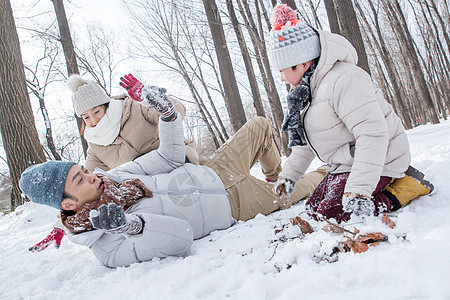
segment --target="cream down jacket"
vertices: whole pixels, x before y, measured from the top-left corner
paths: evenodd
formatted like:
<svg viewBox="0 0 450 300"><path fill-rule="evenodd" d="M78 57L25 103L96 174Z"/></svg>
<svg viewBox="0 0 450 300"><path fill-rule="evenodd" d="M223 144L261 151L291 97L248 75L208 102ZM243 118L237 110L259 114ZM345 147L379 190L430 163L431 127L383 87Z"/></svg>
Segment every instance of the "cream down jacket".
<svg viewBox="0 0 450 300"><path fill-rule="evenodd" d="M305 172L315 156L327 163L332 165L331 173L351 172L345 188L345 192L357 193L371 196L381 176L387 176L395 178L403 177L410 162L409 146L406 134L399 118L393 110L390 104L386 102L380 92L376 91L369 75L363 70L356 66L357 60L356 49L342 36L323 31L319 31L321 47L321 55L316 69L310 83L312 98L310 105L301 112L308 145L304 146L294 146L291 153L284 166L280 176L297 182Z"/></svg>

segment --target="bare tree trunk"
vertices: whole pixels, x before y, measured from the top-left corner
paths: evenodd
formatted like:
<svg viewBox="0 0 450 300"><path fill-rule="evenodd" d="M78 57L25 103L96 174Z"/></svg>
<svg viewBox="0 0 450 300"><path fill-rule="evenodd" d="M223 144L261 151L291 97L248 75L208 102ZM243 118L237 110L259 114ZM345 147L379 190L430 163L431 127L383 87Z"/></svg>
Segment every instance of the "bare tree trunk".
<svg viewBox="0 0 450 300"><path fill-rule="evenodd" d="M219 88L220 93L224 99L225 97L225 93L223 89L219 74L213 58L212 50L209 49L209 46L207 41L204 37L204 42L206 51L208 51L208 58L210 59L211 65L212 70L216 79L217 84ZM226 140L229 138L229 135L216 108L216 107L208 89L204 88L207 90L208 98L210 104L213 109L214 112L218 123ZM213 118L211 122L214 122Z"/></svg>
<svg viewBox="0 0 450 300"><path fill-rule="evenodd" d="M207 117L205 111L209 113L200 97L198 92L188 73L187 72L185 67L182 62L177 49L175 45L170 41L173 53L175 57L175 60L179 68L179 72L185 80L188 85L192 95L196 103L203 120L207 128L210 133L215 145L215 149L218 149L220 146L219 140L217 138L216 134L213 129L210 122L209 122ZM215 127L217 132L220 133L214 123L213 118L209 115L210 119L213 123ZM170 37L169 40L173 40Z"/></svg>
<svg viewBox="0 0 450 300"><path fill-rule="evenodd" d="M230 19L232 23L240 48L243 59L245 66L253 98L253 104L255 108L257 115L265 117L264 107L263 107L256 78L251 60L245 40L239 23L235 13L233 4L232 0L226 0Z"/></svg>
<svg viewBox="0 0 450 300"><path fill-rule="evenodd" d="M406 47L407 55L407 59L411 62L410 65L412 68L414 79L418 86L418 90L424 104L426 105L429 121L433 124L439 123L435 108L433 104L430 92L426 83L424 75L416 52L414 48L413 40L410 33L400 6L397 0L394 0L394 6L388 2L382 2L385 6L391 21L395 25L393 29L397 31L401 43ZM395 18L393 15L395 12Z"/></svg>
<svg viewBox="0 0 450 300"><path fill-rule="evenodd" d="M328 18L331 33L341 34L341 31L339 23L335 5L333 0L324 0L324 2Z"/></svg>
<svg viewBox="0 0 450 300"><path fill-rule="evenodd" d="M369 74L371 74L366 52L360 29L354 8L351 0L334 0L335 5L337 13L338 20L340 25L340 33L349 40L351 44L355 47L358 57L358 66L365 70Z"/></svg>
<svg viewBox="0 0 450 300"><path fill-rule="evenodd" d="M314 5L313 1L312 0L308 0L308 3L312 13L314 17L315 23L315 27L318 29L322 30L323 28L320 21L318 16L317 13L317 9Z"/></svg>
<svg viewBox="0 0 450 300"><path fill-rule="evenodd" d="M284 116L282 109L281 102L277 91L276 90L275 82L270 68L269 61L265 44L263 28L258 2L255 2L256 7L256 11L258 15L256 18L259 22L258 27L255 23L249 6L247 0L237 0L240 13L243 18L251 39L254 49L256 55L256 59L269 101L275 126L275 137L279 137L279 142L275 139L276 143L279 145L280 149L284 155L288 155L291 150L287 147L288 143L288 134L281 134L281 127Z"/></svg>
<svg viewBox="0 0 450 300"><path fill-rule="evenodd" d="M35 125L34 118L27 89L23 63L20 49L20 45L14 21L10 0L0 0L0 110L0 128L13 188L11 196L11 205L13 208L23 203L23 201L18 183L22 172L31 165L44 162L46 160L38 135Z"/></svg>
<svg viewBox="0 0 450 300"><path fill-rule="evenodd" d="M448 95L450 91L450 77L449 72L450 68L450 64L446 50L443 45L440 38L440 33L435 22L435 19L429 5L421 2L420 4L424 17L430 24L429 26L433 25L434 31L433 35L429 35L426 37L434 42L436 50L435 49L436 63L439 67L439 75L436 75L436 89L435 94L441 99L442 105L449 107L450 105L450 98L445 96ZM442 28L445 29L442 19L433 1L431 1L436 14L441 25ZM442 32L446 41L448 44L448 36L447 32ZM430 22L427 17L424 10L424 6L425 6L429 16ZM444 115L445 120L446 118L446 112L445 107L442 112ZM450 45L447 44L447 49L450 54ZM438 89L442 90L439 93Z"/></svg>
<svg viewBox="0 0 450 300"><path fill-rule="evenodd" d="M225 92L225 102L232 126L235 132L246 123L246 118L235 76L224 33L220 16L215 0L203 0L203 2L209 25L212 36L214 42L222 80Z"/></svg>
<svg viewBox="0 0 450 300"><path fill-rule="evenodd" d="M394 63L390 54L388 50L384 39L382 34L378 19L378 14L374 7L372 2L368 1L372 11L373 15L374 23L377 34L377 37L376 37L367 20L358 2L359 1L354 1L356 7L360 14L361 18L366 25L367 29L369 33L372 37L374 41L375 46L380 54L380 56L383 61L389 79L386 84L390 83L392 85L393 93L393 101L398 110L398 112L402 119L404 127L410 129L412 124L411 124L408 110L405 104L405 99L406 97L402 90L400 86L400 78L395 74L394 67ZM378 42L376 41L378 36Z"/></svg>
<svg viewBox="0 0 450 300"><path fill-rule="evenodd" d="M55 51L53 54L52 48L45 46L44 52L41 58L37 60L34 70L29 67L25 66L25 70L26 70L32 75L32 79L27 78L26 80L29 90L35 95L38 100L40 108L44 121L46 129L46 136L47 146L51 154L55 160L62 160L61 156L57 150L54 142L51 123L45 103L45 96L46 88L48 85L50 76L56 59L59 55L58 47L56 46L54 47ZM45 77L42 84L39 78L40 69L40 64L43 60L45 62L48 58L49 62L45 63L46 70L43 71ZM47 153L46 149L44 148L45 153ZM47 157L51 157L48 154Z"/></svg>
<svg viewBox="0 0 450 300"><path fill-rule="evenodd" d="M420 54L419 49L416 50L422 60L425 70L427 71L429 80L427 80L431 95L438 109L438 114L445 119L447 119L447 114L443 106L443 99L439 95L438 91L439 82L445 82L448 78L445 73L447 69L442 67L442 60L440 56L442 45L439 39L434 36L439 35L436 24L432 21L430 22L423 6L420 2L421 13L422 12L423 19L419 20L415 7L411 1L408 2L412 8L420 32L425 45L427 60L426 62ZM445 54L444 56L448 67L448 60ZM432 16L430 11L428 8L428 12ZM423 26L422 24L426 24L428 26Z"/></svg>
<svg viewBox="0 0 450 300"><path fill-rule="evenodd" d="M149 2L145 0L137 1L137 5L127 6L128 10L142 31L138 32L132 31L138 44L139 56L150 58L174 72L182 76L183 80L185 81L198 108L199 113L211 136L216 149L220 146L218 136L223 139L214 121L204 103L195 85L193 76L199 78L206 89L212 89L201 79L203 75L199 71L201 59L194 50L201 48L205 55L211 62L202 61L210 66L217 78L216 70L212 53L206 40L205 35L201 33L201 40L186 32L187 28L192 28L192 23L187 22L191 15L182 7L177 6L172 3L168 3L161 1ZM223 130L223 135L227 136L226 131L211 100L211 106L216 114L217 119ZM218 83L220 92L223 96L221 84L219 79ZM155 26L150 22L146 21L152 20L159 25ZM187 69L188 67L192 70L193 74L189 73ZM197 65L190 65L193 59ZM160 40L159 36L164 36L166 39ZM170 62L176 62L175 66ZM189 57L185 56L189 53Z"/></svg>
<svg viewBox="0 0 450 300"><path fill-rule="evenodd" d="M262 18L265 20L267 28L270 31L272 27L271 22L264 4L263 0L259 0L259 6L261 7ZM272 11L271 12L272 14Z"/></svg>
<svg viewBox="0 0 450 300"><path fill-rule="evenodd" d="M428 38L435 40L434 41L437 46L438 50L436 54L442 53L442 58L445 62L446 67L445 72L446 70L447 74L444 74L448 76L448 71L450 68L450 63L448 58L445 52L444 46L443 46L439 37L440 32L439 31L435 22L431 11L428 5L424 4L425 3L420 3L420 5L422 9L423 15L425 19L431 28L432 27L434 30L434 34ZM428 14L430 15L430 20L428 20L424 11L423 6L426 6ZM442 33L444 35L445 39L448 39L448 35L446 31ZM447 50L448 50L450 55L450 45Z"/></svg>
<svg viewBox="0 0 450 300"><path fill-rule="evenodd" d="M172 49L174 56L180 60L179 64L183 65L182 70L187 73L184 64L188 65L193 73L195 77L199 79L207 95L207 97L223 133L219 130L214 119L211 115L209 111L206 107L202 98L195 87L192 85L194 91L201 109L205 112L209 119L212 126L216 129L217 135L222 142L223 143L228 139L228 135L220 116L213 101L208 87L205 79L203 73L199 57L197 55L193 40L189 33L184 31L185 36L189 43L191 55L193 55L196 65L192 66L189 61L182 52L178 51L177 47L172 44ZM209 51L207 42L205 39L205 49ZM181 62L180 57L183 57L184 63ZM183 17L179 16L179 20ZM181 27L183 28L183 24Z"/></svg>
<svg viewBox="0 0 450 300"><path fill-rule="evenodd" d="M181 59L179 50L173 41L170 31L166 33L169 38L169 43L176 62L178 64L178 68L179 72L183 77L188 85L192 95L195 101L202 116L202 118L208 129L210 133L215 145L215 149L219 148L221 144L217 137L218 134L223 144L225 141L207 108L206 107L192 80L189 75L184 64ZM217 112L213 103L213 108L217 115ZM214 132L213 127L216 129L217 134ZM205 84L203 79L201 84ZM224 125L221 123L222 127ZM220 116L219 118L220 122Z"/></svg>
<svg viewBox="0 0 450 300"><path fill-rule="evenodd" d="M404 79L405 83L403 91L406 96L404 100L408 100L410 105L409 107L413 117L414 126L426 124L427 122L426 107L423 100L422 100L418 85L415 82L412 73L412 68L410 59L408 59L408 55L407 48L403 42L405 40L400 35L402 34L401 30L395 29L399 26L395 23L396 18L395 14L390 8L389 10L383 1L382 3L388 19L389 24L395 36L394 40L397 44L399 49L399 53L391 52L392 56L396 55L396 59L392 61L402 61L404 67L403 69L395 68L395 77ZM399 77L401 72L403 72L403 76ZM378 13L374 11L375 16Z"/></svg>
<svg viewBox="0 0 450 300"><path fill-rule="evenodd" d="M79 74L79 71L73 44L69 27L63 3L63 0L51 0L54 6L55 11L58 23L60 34L60 39L65 57L68 74L69 76L73 74ZM85 158L87 153L88 143L80 133L80 137ZM81 132L82 123L82 119L75 115L75 117L79 131Z"/></svg>
<svg viewBox="0 0 450 300"><path fill-rule="evenodd" d="M44 95L41 88L39 87L39 83L35 82L37 83L27 80L28 85L33 93L38 99L41 112L45 123L46 129L46 137L47 145L55 160L57 160L62 161L61 157L56 149L56 147L54 143L52 129L50 119L48 115L48 111L47 111L44 99Z"/></svg>
<svg viewBox="0 0 450 300"><path fill-rule="evenodd" d="M297 6L296 5L295 0L282 0L280 1L284 4L286 4L292 8L293 10L297 10Z"/></svg>
<svg viewBox="0 0 450 300"><path fill-rule="evenodd" d="M192 93L194 99L197 104L203 120L207 127L210 133L215 145L215 149L218 149L225 141L225 140L218 129L216 124L215 124L214 120L210 114L197 90L191 80L189 78L190 84L190 89ZM222 143L220 143L217 137L217 134L221 140ZM215 128L216 132L217 133L214 132L213 127Z"/></svg>
<svg viewBox="0 0 450 300"><path fill-rule="evenodd" d="M446 42L447 46L448 53L450 53L450 39L448 33L448 29L445 27L448 27L448 24L446 25L443 20L442 16L440 15L434 0L427 0L429 1L426 1L427 8L429 4L427 3L430 3L432 7L436 14L436 18L438 19L440 26L441 24L442 35L443 35ZM447 10L448 12L448 8L447 6ZM447 21L448 23L448 18Z"/></svg>

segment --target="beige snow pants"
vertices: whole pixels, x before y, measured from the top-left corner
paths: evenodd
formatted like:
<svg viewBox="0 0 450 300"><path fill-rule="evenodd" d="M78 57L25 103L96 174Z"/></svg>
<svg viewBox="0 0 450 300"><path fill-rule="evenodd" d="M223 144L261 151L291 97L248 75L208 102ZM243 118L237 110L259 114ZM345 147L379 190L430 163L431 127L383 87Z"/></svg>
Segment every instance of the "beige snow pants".
<svg viewBox="0 0 450 300"><path fill-rule="evenodd" d="M296 185L293 194L289 197L278 197L272 192L273 184L253 177L250 173L250 169L259 161L263 174L270 180L276 180L281 169L281 159L277 148L272 137L272 133L269 122L264 117L255 117L249 121L241 128L209 158L202 158L200 164L205 165L213 169L223 181L231 207L232 217L238 220L248 220L254 217L259 213L266 215L280 209L287 208L310 195L325 176L329 168L324 166L304 175Z"/></svg>

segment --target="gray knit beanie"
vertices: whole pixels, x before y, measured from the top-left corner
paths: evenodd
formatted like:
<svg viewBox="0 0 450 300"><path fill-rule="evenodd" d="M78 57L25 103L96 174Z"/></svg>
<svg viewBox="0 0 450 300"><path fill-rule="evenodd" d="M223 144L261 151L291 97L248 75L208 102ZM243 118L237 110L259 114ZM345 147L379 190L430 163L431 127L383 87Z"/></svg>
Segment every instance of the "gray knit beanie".
<svg viewBox="0 0 450 300"><path fill-rule="evenodd" d="M280 70L310 61L320 56L321 48L318 34L314 28L298 19L295 11L285 4L279 4L274 9L272 13L272 29L270 33L269 48L269 54L272 63L276 70Z"/></svg>
<svg viewBox="0 0 450 300"><path fill-rule="evenodd" d="M94 107L110 102L110 98L100 86L96 83L92 81L87 81L78 75L71 75L66 83L68 87L73 93L72 99L75 112L79 118L83 112Z"/></svg>
<svg viewBox="0 0 450 300"><path fill-rule="evenodd" d="M57 209L60 209L63 194L67 175L71 167L75 164L74 162L52 161L48 161L46 162L28 167L22 174L19 182L19 186L23 193L32 201L40 204L44 204Z"/></svg>

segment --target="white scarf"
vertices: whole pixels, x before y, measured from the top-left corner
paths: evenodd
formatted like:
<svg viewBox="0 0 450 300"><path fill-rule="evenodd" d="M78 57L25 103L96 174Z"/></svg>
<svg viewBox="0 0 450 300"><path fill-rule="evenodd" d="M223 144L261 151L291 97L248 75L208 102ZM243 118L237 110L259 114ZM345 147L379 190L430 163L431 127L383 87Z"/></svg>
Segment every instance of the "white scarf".
<svg viewBox="0 0 450 300"><path fill-rule="evenodd" d="M111 100L105 114L98 124L94 127L86 127L84 133L84 137L89 143L93 143L99 145L106 146L112 144L119 134L121 125L122 113L122 106L123 102L119 100L110 99Z"/></svg>

